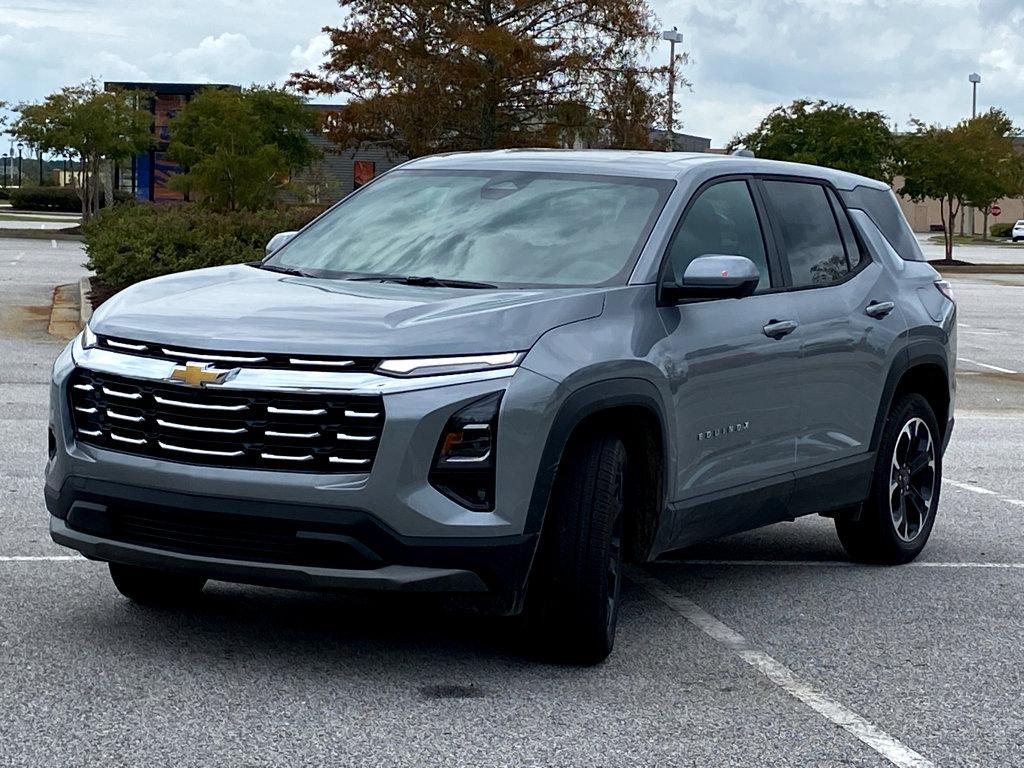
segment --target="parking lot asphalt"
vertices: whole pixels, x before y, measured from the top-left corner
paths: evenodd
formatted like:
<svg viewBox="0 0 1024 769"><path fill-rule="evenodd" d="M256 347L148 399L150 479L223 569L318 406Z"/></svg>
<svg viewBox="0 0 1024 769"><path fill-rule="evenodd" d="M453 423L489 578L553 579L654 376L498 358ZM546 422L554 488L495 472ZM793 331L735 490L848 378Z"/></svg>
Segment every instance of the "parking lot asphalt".
<svg viewBox="0 0 1024 769"><path fill-rule="evenodd" d="M62 343L47 336L45 317L53 287L84 275L82 250L72 242L0 240L0 765L271 765L356 764L379 765L1019 765L1024 762L1023 646L1024 510L1024 283L998 276L951 276L961 309L957 426L945 460L946 479L934 534L919 562L900 568L859 567L845 561L830 521L815 516L708 543L630 573L615 652L604 665L582 669L544 663L521 654L512 624L414 601L320 595L211 583L199 607L163 612L138 608L116 594L102 565L74 558L50 542L42 496L48 374Z"/></svg>

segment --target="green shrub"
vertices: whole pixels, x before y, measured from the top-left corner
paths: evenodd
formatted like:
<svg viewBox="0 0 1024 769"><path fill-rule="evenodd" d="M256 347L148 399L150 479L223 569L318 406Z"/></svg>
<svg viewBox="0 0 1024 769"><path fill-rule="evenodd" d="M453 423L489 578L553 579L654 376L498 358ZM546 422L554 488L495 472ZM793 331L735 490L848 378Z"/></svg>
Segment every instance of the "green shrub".
<svg viewBox="0 0 1024 769"><path fill-rule="evenodd" d="M990 236L997 238L1010 238L1012 233L1013 223L995 223L990 226Z"/></svg>
<svg viewBox="0 0 1024 769"><path fill-rule="evenodd" d="M10 198L10 189L0 187L0 200L6 200Z"/></svg>
<svg viewBox="0 0 1024 769"><path fill-rule="evenodd" d="M81 202L77 193L74 189L63 187L35 187L11 188L10 193L12 208L24 210L77 212L81 212Z"/></svg>
<svg viewBox="0 0 1024 769"><path fill-rule="evenodd" d="M194 204L151 204L121 205L101 210L99 215L82 228L90 267L109 288L117 290L146 279L180 271L251 261L262 258L266 244L273 235L282 231L297 230L322 211L321 207L288 207L250 212L215 213Z"/></svg>

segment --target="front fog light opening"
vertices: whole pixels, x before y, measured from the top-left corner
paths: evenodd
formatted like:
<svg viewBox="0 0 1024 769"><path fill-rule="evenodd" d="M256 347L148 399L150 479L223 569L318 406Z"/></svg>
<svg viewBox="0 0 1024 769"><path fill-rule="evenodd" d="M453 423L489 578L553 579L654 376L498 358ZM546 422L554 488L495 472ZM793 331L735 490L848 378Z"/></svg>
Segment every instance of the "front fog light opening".
<svg viewBox="0 0 1024 769"><path fill-rule="evenodd" d="M483 512L494 510L495 499L495 456L497 419L502 393L496 392L483 397L464 407L450 417L439 439L429 479L432 486L450 499L471 510Z"/></svg>

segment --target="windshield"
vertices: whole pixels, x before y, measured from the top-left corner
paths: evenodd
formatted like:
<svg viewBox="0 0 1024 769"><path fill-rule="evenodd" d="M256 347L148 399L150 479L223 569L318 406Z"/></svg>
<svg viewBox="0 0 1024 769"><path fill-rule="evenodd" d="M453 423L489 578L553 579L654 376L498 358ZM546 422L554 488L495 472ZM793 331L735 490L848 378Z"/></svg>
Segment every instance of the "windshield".
<svg viewBox="0 0 1024 769"><path fill-rule="evenodd" d="M483 171L418 171L413 169L392 171L336 206L271 257L265 264L326 277L383 276L412 276L510 286L596 286L625 281L673 185L672 181L568 174Z"/></svg>

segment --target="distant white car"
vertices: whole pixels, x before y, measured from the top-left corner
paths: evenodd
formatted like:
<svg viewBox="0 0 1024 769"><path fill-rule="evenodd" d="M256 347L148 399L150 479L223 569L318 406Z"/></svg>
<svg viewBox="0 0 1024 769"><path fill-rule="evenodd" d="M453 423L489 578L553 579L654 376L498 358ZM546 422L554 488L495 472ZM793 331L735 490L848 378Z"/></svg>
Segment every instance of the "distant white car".
<svg viewBox="0 0 1024 769"><path fill-rule="evenodd" d="M1020 219L1013 225L1011 236L1014 243L1018 242L1020 240L1024 240L1024 219Z"/></svg>

